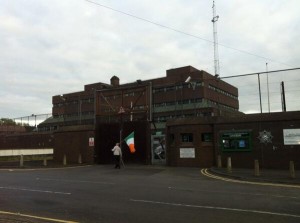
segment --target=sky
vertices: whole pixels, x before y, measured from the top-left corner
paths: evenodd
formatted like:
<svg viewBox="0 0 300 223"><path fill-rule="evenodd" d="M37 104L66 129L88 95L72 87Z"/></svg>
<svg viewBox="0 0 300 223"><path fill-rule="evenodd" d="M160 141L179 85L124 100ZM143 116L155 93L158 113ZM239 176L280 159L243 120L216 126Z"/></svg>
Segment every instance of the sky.
<svg viewBox="0 0 300 223"><path fill-rule="evenodd" d="M212 9L213 1L209 0L90 0L0 0L0 98L0 118L15 118L41 114L49 114L52 110L52 96L84 90L84 85L98 82L109 83L113 75L119 76L121 85L139 79L145 80L166 76L166 70L190 65L198 69L214 74L213 15ZM300 12L300 0L216 0L216 13L219 17L217 24L218 46L221 78L251 73L298 68L300 67ZM300 111L300 70L261 74L260 79L263 112L274 112L282 110L280 83L284 81L287 111ZM247 113L260 113L258 74L244 77L226 78L225 81L239 88L240 111Z"/></svg>

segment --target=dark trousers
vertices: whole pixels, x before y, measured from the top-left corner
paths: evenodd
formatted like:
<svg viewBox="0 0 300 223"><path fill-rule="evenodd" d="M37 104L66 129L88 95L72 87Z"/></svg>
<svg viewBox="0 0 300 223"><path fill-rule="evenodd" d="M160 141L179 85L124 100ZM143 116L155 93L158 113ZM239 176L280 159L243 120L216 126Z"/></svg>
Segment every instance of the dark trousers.
<svg viewBox="0 0 300 223"><path fill-rule="evenodd" d="M118 155L114 155L115 159L115 168L121 169L120 168L120 156Z"/></svg>

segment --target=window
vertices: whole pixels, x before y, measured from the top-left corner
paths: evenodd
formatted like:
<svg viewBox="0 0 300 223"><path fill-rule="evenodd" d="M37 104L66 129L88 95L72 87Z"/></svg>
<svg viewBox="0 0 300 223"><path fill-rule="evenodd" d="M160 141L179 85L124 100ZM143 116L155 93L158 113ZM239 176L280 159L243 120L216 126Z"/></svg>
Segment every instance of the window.
<svg viewBox="0 0 300 223"><path fill-rule="evenodd" d="M184 142L193 142L193 134L191 133L182 133L181 136L181 141Z"/></svg>
<svg viewBox="0 0 300 223"><path fill-rule="evenodd" d="M212 142L212 133L202 133L201 138L202 138L202 142Z"/></svg>

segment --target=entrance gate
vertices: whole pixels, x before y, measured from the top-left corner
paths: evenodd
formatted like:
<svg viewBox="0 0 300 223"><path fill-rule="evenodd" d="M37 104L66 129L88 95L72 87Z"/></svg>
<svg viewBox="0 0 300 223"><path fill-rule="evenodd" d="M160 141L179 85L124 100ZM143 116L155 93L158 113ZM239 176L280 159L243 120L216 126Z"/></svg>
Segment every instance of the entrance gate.
<svg viewBox="0 0 300 223"><path fill-rule="evenodd" d="M166 154L165 139L165 135L152 135L151 138L151 150L152 164L161 165L166 165Z"/></svg>

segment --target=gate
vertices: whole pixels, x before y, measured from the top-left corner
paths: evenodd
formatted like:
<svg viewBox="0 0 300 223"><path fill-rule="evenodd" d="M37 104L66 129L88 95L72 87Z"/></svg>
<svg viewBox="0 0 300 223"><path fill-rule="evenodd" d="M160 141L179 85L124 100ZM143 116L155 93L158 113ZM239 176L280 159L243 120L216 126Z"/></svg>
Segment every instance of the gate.
<svg viewBox="0 0 300 223"><path fill-rule="evenodd" d="M151 138L151 150L152 164L161 165L166 165L166 154L165 139L165 135L152 135Z"/></svg>

